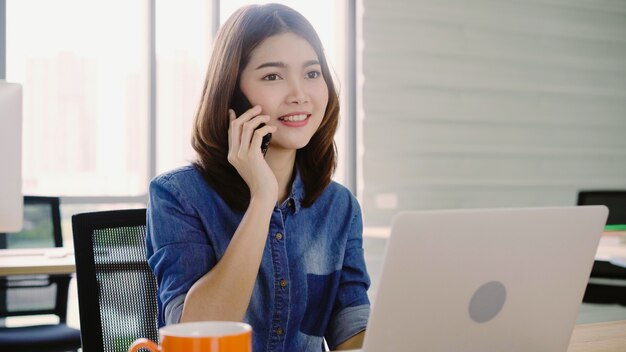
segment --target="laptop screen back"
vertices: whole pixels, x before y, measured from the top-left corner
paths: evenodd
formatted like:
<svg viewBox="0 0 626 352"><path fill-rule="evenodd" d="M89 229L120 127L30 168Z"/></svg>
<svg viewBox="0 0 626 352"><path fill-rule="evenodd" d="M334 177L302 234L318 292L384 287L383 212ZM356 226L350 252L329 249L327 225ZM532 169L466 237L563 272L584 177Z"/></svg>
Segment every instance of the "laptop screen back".
<svg viewBox="0 0 626 352"><path fill-rule="evenodd" d="M402 213L395 218L387 249L377 296L374 300L364 346L366 352L390 350L397 351L542 351L551 352L566 351L593 262L607 214L606 206L584 207L464 210Z"/></svg>

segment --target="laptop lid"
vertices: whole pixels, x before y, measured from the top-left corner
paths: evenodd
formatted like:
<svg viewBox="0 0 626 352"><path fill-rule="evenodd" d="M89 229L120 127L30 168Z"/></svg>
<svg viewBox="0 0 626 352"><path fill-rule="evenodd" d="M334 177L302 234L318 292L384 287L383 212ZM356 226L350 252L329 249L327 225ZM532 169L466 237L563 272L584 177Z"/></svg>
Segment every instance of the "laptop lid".
<svg viewBox="0 0 626 352"><path fill-rule="evenodd" d="M394 220L387 248L377 295L374 301L364 345L365 352L388 351L518 351L551 352L566 351L608 212L605 206L583 207L458 210L401 213Z"/></svg>

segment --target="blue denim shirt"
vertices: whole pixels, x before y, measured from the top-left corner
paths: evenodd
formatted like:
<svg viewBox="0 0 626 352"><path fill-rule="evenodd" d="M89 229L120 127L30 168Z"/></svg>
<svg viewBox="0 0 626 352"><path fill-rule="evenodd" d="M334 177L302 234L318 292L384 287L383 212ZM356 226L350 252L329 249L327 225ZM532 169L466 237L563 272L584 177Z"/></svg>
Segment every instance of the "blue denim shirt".
<svg viewBox="0 0 626 352"><path fill-rule="evenodd" d="M370 307L367 292L370 282L365 265L362 244L362 219L359 204L348 189L332 181L311 207L303 208L300 203L304 193L302 180L297 172L289 198L273 211L259 271L244 321L253 327L253 351L321 351L324 336L331 349L366 328ZM191 286L221 259L244 214L231 209L205 181L197 169L191 165L157 176L150 184L150 197L147 216L147 247L149 263L158 281L159 326L179 322L185 296Z"/></svg>

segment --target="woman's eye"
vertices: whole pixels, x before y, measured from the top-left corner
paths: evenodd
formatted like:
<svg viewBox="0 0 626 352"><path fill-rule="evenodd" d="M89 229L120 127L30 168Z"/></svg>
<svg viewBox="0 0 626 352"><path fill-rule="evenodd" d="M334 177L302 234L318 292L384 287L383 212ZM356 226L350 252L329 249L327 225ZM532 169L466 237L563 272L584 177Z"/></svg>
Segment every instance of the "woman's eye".
<svg viewBox="0 0 626 352"><path fill-rule="evenodd" d="M322 74L318 71L311 71L306 74L306 77L310 79L314 79L320 77L321 75Z"/></svg>
<svg viewBox="0 0 626 352"><path fill-rule="evenodd" d="M266 75L263 79L264 80L270 81L274 81L279 79L279 76L276 74L268 74L270 75Z"/></svg>

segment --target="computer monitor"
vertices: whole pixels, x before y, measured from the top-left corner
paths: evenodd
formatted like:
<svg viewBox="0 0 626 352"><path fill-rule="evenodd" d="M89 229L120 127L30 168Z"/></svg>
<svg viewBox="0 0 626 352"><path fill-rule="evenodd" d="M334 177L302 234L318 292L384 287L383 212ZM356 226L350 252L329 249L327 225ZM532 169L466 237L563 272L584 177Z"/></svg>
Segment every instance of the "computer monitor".
<svg viewBox="0 0 626 352"><path fill-rule="evenodd" d="M21 85L0 80L0 233L9 232L17 232L22 229L23 213L22 174L22 89Z"/></svg>

